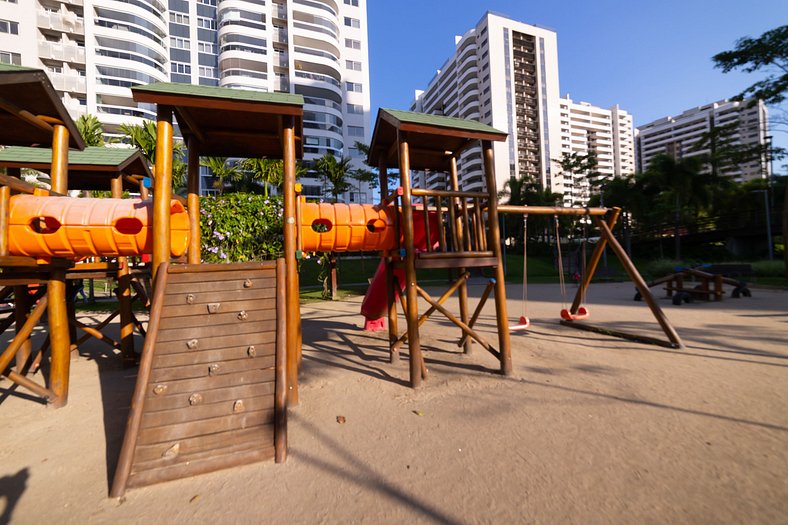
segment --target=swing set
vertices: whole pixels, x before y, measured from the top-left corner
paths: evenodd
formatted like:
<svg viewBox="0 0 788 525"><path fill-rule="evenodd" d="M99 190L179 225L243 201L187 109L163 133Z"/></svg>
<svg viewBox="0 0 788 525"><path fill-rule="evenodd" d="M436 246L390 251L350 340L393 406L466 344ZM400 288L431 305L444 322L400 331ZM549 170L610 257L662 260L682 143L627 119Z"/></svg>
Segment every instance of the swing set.
<svg viewBox="0 0 788 525"><path fill-rule="evenodd" d="M683 342L656 302L646 283L627 254L613 235L612 231L621 212L620 208L566 208L560 207L499 205L497 209L499 213L523 214L524 218L524 251L521 314L518 322L510 326L511 332L528 330L530 323L527 313L527 225L528 215L553 215L554 223L560 287L564 305L560 312L561 324L565 326L641 342L674 348L684 348ZM639 334L635 334L581 322L591 317L587 307L582 305L604 250L608 245L618 258L629 277L633 282L665 334L667 341ZM566 307L566 292L563 262L560 241L559 216L583 216L589 218L600 232L600 238L580 278L578 289L570 306Z"/></svg>

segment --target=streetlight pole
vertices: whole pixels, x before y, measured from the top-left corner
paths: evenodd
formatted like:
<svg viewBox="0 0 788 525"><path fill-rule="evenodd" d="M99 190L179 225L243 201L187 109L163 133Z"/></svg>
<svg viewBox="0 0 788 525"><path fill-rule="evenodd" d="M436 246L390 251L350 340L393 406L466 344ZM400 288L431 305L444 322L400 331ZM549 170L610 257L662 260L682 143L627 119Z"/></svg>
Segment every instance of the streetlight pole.
<svg viewBox="0 0 788 525"><path fill-rule="evenodd" d="M762 193L764 197L765 214L766 224L767 239L768 251L768 257L770 261L774 259L773 246L771 223L771 218L769 200L769 190L753 190L752 193Z"/></svg>

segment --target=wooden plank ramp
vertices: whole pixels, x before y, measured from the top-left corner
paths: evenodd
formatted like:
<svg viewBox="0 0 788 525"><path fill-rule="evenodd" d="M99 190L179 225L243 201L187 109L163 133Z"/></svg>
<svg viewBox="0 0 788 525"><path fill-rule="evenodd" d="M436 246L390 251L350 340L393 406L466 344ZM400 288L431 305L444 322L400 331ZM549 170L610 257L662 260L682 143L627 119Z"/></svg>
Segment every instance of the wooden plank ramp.
<svg viewBox="0 0 788 525"><path fill-rule="evenodd" d="M250 463L273 459L282 463L286 458L286 426L284 261L275 261L218 265L171 265L164 263L157 274L149 324L125 435L110 495L119 498L128 489Z"/></svg>

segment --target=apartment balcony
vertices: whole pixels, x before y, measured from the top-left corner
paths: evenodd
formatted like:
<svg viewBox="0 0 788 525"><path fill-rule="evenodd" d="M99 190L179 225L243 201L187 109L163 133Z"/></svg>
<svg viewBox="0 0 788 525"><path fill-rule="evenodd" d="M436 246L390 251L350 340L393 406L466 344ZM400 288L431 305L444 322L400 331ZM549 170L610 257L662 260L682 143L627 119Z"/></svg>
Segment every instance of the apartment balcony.
<svg viewBox="0 0 788 525"><path fill-rule="evenodd" d="M81 64L85 64L85 49L74 44L68 44L48 42L41 42L39 45L39 57L43 59L48 59Z"/></svg>
<svg viewBox="0 0 788 525"><path fill-rule="evenodd" d="M37 13L37 24L39 28L84 35L84 22L75 14L70 12L66 13L56 13L41 11Z"/></svg>
<svg viewBox="0 0 788 525"><path fill-rule="evenodd" d="M86 93L86 78L78 75L70 75L54 73L49 73L50 79L54 88L58 91L73 93Z"/></svg>

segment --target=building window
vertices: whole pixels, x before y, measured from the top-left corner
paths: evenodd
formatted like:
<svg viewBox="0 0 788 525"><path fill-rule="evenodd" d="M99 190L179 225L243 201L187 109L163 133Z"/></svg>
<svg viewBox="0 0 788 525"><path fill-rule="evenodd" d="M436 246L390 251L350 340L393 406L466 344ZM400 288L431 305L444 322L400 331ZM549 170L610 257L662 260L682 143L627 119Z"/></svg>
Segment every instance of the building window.
<svg viewBox="0 0 788 525"><path fill-rule="evenodd" d="M362 84L358 83L350 82L346 82L346 90L349 92L363 92L363 88Z"/></svg>
<svg viewBox="0 0 788 525"><path fill-rule="evenodd" d="M216 67L204 66L199 66L199 76L206 78L217 78L216 71Z"/></svg>
<svg viewBox="0 0 788 525"><path fill-rule="evenodd" d="M0 63L10 64L17 65L21 65L21 55L18 53L0 51Z"/></svg>
<svg viewBox="0 0 788 525"><path fill-rule="evenodd" d="M360 126L348 126L348 136L355 137L363 137L364 135L364 128Z"/></svg>
<svg viewBox="0 0 788 525"><path fill-rule="evenodd" d="M360 21L361 20L350 17L344 17L344 25L348 27L356 28L360 28Z"/></svg>
<svg viewBox="0 0 788 525"><path fill-rule="evenodd" d="M216 7L217 5L217 0L198 0L197 3L211 6Z"/></svg>
<svg viewBox="0 0 788 525"><path fill-rule="evenodd" d="M210 54L214 55L217 54L217 47L216 43L199 41L198 44L198 52L203 53Z"/></svg>
<svg viewBox="0 0 788 525"><path fill-rule="evenodd" d="M346 103L346 109L347 113L352 114L362 114L364 113L363 108L363 106L359 104L352 104L348 103L347 105Z"/></svg>
<svg viewBox="0 0 788 525"><path fill-rule="evenodd" d="M344 4L356 7L360 6L359 5L359 0L344 0Z"/></svg>
<svg viewBox="0 0 788 525"><path fill-rule="evenodd" d="M347 38L345 40L345 47L352 49L360 50L361 48L361 41Z"/></svg>
<svg viewBox="0 0 788 525"><path fill-rule="evenodd" d="M346 68L355 71L360 71L362 70L362 66L361 62L358 61L346 60Z"/></svg>
<svg viewBox="0 0 788 525"><path fill-rule="evenodd" d="M208 29L215 30L217 27L216 20L214 19L202 17L198 17L197 21L198 28Z"/></svg>
<svg viewBox="0 0 788 525"><path fill-rule="evenodd" d="M191 74L191 67L189 64L177 62L171 62L171 72L178 74Z"/></svg>
<svg viewBox="0 0 788 525"><path fill-rule="evenodd" d="M189 25L189 15L172 11L170 11L169 21L178 24Z"/></svg>
<svg viewBox="0 0 788 525"><path fill-rule="evenodd" d="M176 37L172 36L174 37L170 37L170 44L172 48L176 49L180 49L189 50L190 48L190 41L186 38Z"/></svg>
<svg viewBox="0 0 788 525"><path fill-rule="evenodd" d="M0 20L0 33L7 33L11 34L18 35L18 24L19 23L5 20Z"/></svg>

